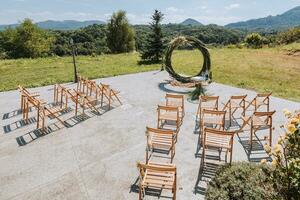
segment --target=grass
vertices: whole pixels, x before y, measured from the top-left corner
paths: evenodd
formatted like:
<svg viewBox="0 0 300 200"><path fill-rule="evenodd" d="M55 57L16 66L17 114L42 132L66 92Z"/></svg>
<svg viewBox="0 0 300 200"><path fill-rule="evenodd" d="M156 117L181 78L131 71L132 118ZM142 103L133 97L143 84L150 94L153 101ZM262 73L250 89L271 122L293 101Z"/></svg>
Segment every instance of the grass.
<svg viewBox="0 0 300 200"><path fill-rule="evenodd" d="M255 49L231 49L227 48L217 49L211 49L211 53L213 76L213 81L242 88L252 89L261 92L272 91L275 96L297 101L300 101L300 57L287 55L286 50L298 48L300 45L294 44L292 45L277 48ZM53 57L51 58L4 60L0 61L0 91L15 89L19 83L27 87L32 87L72 81L73 77L72 57ZM150 65L138 65L139 55L136 53L129 54L109 55L103 55L95 57L83 56L79 56L77 59L79 73L90 78L98 78L160 69L160 64ZM175 51L173 55L173 60L174 69L179 73L190 75L196 74L199 70L202 64L202 56L196 49L195 51Z"/></svg>

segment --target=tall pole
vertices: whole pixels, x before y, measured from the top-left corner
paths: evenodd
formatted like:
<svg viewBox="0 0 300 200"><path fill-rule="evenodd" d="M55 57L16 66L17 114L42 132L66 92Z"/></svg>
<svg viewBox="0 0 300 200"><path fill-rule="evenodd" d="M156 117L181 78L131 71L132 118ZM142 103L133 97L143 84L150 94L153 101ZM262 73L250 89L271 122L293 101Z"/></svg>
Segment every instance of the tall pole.
<svg viewBox="0 0 300 200"><path fill-rule="evenodd" d="M72 49L73 64L74 66L74 82L77 83L78 81L77 73L77 69L75 57L75 45L73 40L71 37L70 42Z"/></svg>

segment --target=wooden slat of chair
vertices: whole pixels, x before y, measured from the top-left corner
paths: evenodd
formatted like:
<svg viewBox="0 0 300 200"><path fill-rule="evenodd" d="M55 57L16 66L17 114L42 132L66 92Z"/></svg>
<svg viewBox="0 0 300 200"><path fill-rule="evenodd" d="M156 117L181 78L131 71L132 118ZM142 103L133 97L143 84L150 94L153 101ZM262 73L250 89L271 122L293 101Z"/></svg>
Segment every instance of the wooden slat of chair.
<svg viewBox="0 0 300 200"><path fill-rule="evenodd" d="M165 97L166 101L166 104L164 105L174 107L178 107L181 115L181 118L183 118L185 114L184 105L184 97L183 95L173 94L167 93Z"/></svg>
<svg viewBox="0 0 300 200"><path fill-rule="evenodd" d="M157 128L164 128L164 126L163 126L165 121L170 121L175 122L175 131L178 133L180 127L182 123L182 118L181 120L180 115L179 108L177 107L164 106L158 105L157 110L157 117L158 115L157 122Z"/></svg>
<svg viewBox="0 0 300 200"><path fill-rule="evenodd" d="M146 164L148 163L151 157L151 153L149 156L149 152L154 152L152 151L158 149L162 150L166 150L170 154L171 164L173 161L173 159L175 155L175 148L176 136L176 132L169 130L156 129L154 128L146 127L147 144L146 153Z"/></svg>
<svg viewBox="0 0 300 200"><path fill-rule="evenodd" d="M205 158L205 151L210 147L220 149L219 153L221 153L222 149L224 149L226 150L225 161L227 161L227 157L229 152L230 154L230 163L229 161L230 165L232 161L233 145L233 139L235 132L231 132L213 129L209 128L205 128L204 131L203 148L201 162L201 167L203 170Z"/></svg>
<svg viewBox="0 0 300 200"><path fill-rule="evenodd" d="M196 119L200 121L201 121L201 112L203 109L214 110L218 110L219 98L219 96L199 96L199 104L197 110Z"/></svg>
<svg viewBox="0 0 300 200"><path fill-rule="evenodd" d="M229 121L229 126L231 126L232 122L232 121L234 118L234 114L238 109L242 109L242 116L245 116L246 110L246 103L245 105L247 95L238 95L234 96L231 96L230 98L225 104L222 110L227 111L228 109Z"/></svg>
<svg viewBox="0 0 300 200"><path fill-rule="evenodd" d="M139 199L141 200L145 194L144 193L146 188L163 189L171 190L173 194L172 200L176 200L177 179L176 170L176 166L172 164L166 165L167 164L153 163L145 164L137 163L137 167L138 167L140 172L139 193Z"/></svg>
<svg viewBox="0 0 300 200"><path fill-rule="evenodd" d="M199 144L203 144L203 140L204 136L203 134L206 127L206 125L210 125L214 128L216 129L223 130L225 129L225 119L226 111L211 110L203 109L201 113L202 114L201 119L202 120L198 123L200 124L199 126L201 131L199 137ZM202 137L202 141L201 139Z"/></svg>

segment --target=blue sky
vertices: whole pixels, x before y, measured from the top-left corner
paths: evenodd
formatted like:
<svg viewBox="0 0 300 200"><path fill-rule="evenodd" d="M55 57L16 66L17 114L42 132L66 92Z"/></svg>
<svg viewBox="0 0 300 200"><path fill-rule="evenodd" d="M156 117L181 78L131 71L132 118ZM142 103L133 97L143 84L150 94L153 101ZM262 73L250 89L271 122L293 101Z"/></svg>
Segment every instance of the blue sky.
<svg viewBox="0 0 300 200"><path fill-rule="evenodd" d="M164 23L173 23L180 22L187 18L193 18L205 24L212 23L222 25L233 22L272 15L280 14L296 6L300 6L300 0L256 0L252 1L248 0L0 0L0 24L8 24L18 22L25 18L31 18L36 22L50 19L53 20L64 20L73 19L82 21L85 20L94 20L94 19L106 21L113 12L121 9L127 11L127 15L131 23L135 24L148 23L150 15L156 8L165 14Z"/></svg>

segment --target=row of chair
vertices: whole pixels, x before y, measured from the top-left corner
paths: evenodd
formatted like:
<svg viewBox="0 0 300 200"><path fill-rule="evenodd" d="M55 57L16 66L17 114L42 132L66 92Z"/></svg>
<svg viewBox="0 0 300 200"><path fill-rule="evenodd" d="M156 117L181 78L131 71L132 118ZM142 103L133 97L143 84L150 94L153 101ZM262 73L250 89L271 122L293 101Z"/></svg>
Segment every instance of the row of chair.
<svg viewBox="0 0 300 200"><path fill-rule="evenodd" d="M276 111L269 111L269 107L271 93L266 94L257 94L257 96L250 101L246 100L247 95L237 96L231 96L229 100L225 103L223 108L219 110L219 96L199 96L199 104L196 115L197 120L199 120L200 134L198 143L203 147L202 152L201 167L204 164L205 152L208 147L216 148L220 153L224 148L226 151L226 162L227 160L227 154L230 153L230 163L232 162L233 138L236 133L242 132L247 125L250 125L250 152L252 149L253 141L257 131L263 128L269 130L269 144L272 145L272 116ZM232 127L232 122L237 118L238 110L240 110L240 117L243 121L237 130L229 131ZM228 115L229 126L225 127L226 112ZM255 109L250 110L251 105Z"/></svg>
<svg viewBox="0 0 300 200"><path fill-rule="evenodd" d="M118 95L120 93L110 88L111 86L100 83L98 86L95 81L90 80L80 77L77 85L77 90L73 89L67 88L59 84L54 85L53 104L50 104L40 98L40 93L31 93L25 88L21 86L18 87L20 92L21 98L21 109L24 121L28 121L28 116L30 109L35 108L37 112L37 129L42 129L40 130L45 131L46 123L46 118L56 118L61 124L65 125L64 121L59 117L63 112L67 112L70 101L75 104L75 116L77 116L79 107L81 108L83 113L88 108L98 113L100 113L99 109L95 106L101 102L101 108L105 102L110 110L112 102L117 100L121 105L122 103Z"/></svg>
<svg viewBox="0 0 300 200"><path fill-rule="evenodd" d="M175 200L176 198L177 178L177 174L176 165L173 164L173 160L175 155L175 144L177 143L179 131L182 124L183 118L185 114L184 105L184 99L183 95L166 94L165 99L165 105L158 105L157 112L157 128L146 127L147 144L146 147L146 164L138 163L137 166L139 169L140 174L139 179L139 199L141 199L145 196L146 188L156 189L163 190L161 189L171 190L173 195L172 199ZM170 161L168 162L155 161L154 153L159 154L164 154L170 155L170 158L164 158L162 155L157 157Z"/></svg>

